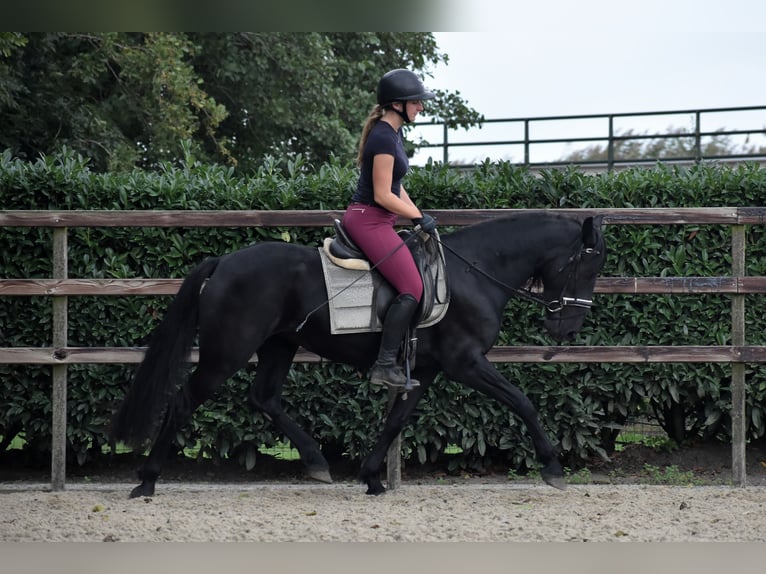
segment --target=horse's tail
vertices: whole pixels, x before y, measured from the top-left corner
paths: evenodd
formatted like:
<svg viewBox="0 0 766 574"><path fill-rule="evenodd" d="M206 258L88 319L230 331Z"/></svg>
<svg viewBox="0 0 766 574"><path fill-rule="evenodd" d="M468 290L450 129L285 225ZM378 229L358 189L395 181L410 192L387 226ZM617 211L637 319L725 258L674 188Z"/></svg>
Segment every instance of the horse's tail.
<svg viewBox="0 0 766 574"><path fill-rule="evenodd" d="M190 353L197 332L199 294L205 282L213 273L219 262L219 258L210 258L199 264L186 277L161 322L152 335L144 358L136 371L132 384L112 421L111 435L113 439L122 441L133 447L138 447L154 436L167 409L171 417L174 407L174 399L184 380L184 376Z"/></svg>

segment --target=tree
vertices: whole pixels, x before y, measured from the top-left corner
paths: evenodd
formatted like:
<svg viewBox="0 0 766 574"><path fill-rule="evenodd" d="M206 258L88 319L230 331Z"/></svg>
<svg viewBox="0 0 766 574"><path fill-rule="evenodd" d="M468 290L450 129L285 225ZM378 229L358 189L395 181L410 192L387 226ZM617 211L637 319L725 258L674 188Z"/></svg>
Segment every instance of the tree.
<svg viewBox="0 0 766 574"><path fill-rule="evenodd" d="M246 173L260 164L267 155L292 156L300 154L312 162L322 162L334 156L349 160L354 156L361 125L374 101L374 89L381 74L394 67L408 67L429 78L431 66L449 59L439 52L431 33L0 33L0 149L10 149L14 155L30 159L68 147L90 158L93 170L104 171L155 167L164 162L193 157L204 162L227 163ZM438 89L432 115L455 126L470 127L484 119L455 93Z"/></svg>
<svg viewBox="0 0 766 574"><path fill-rule="evenodd" d="M200 132L214 132L227 112L202 91L189 61L196 48L181 34L84 34L50 33L45 34L25 34L25 42L9 50L9 55L3 57L12 86L0 110L0 121L4 127L0 140L0 145L27 159L50 153L67 146L91 158L94 169L107 170L155 163L163 159L170 159L182 139L197 137Z"/></svg>

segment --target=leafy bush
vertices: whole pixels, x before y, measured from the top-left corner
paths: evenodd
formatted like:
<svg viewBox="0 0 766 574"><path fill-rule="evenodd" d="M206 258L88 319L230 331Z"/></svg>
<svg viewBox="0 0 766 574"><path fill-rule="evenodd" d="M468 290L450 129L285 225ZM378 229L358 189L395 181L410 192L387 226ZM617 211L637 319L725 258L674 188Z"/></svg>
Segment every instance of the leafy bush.
<svg viewBox="0 0 766 574"><path fill-rule="evenodd" d="M235 178L228 167L190 163L177 168L103 175L91 173L85 160L67 152L28 163L0 154L0 196L4 209L133 209L137 210L344 209L357 178L355 169L333 162L314 168L298 160L286 162L270 159L248 178ZM593 455L611 453L620 426L633 417L655 416L675 441L702 438L730 439L728 366L705 364L505 364L496 367L529 395L571 468ZM458 171L433 163L411 171L407 188L423 209L757 206L766 194L766 171L754 165L634 168L616 173L586 174L575 168L534 173L504 162L486 163L471 171ZM78 228L69 230L69 275L84 278L181 277L202 258L238 249L256 241L272 239L319 245L326 229L286 228ZM451 465L472 470L500 463L517 470L534 467L534 454L523 424L499 404L441 377L425 396L403 436L403 451L412 464L440 460L447 445L457 445L462 453L451 457ZM286 411L315 436L326 452L359 461L371 447L386 412L386 392L369 385L364 375L347 366L295 364L283 396ZM590 345L717 345L730 343L728 297L716 295L680 296L601 295L577 342ZM657 226L607 226L609 250L605 276L725 276L731 272L730 231L724 226L699 225ZM178 436L179 447L201 444L200 456L235 458L248 469L257 464L257 449L284 441L263 416L251 411L246 400L253 372L246 370L233 377ZM69 368L68 439L74 462L98 459L108 451L106 429L109 417L126 390L132 367L121 365L76 365ZM70 297L69 302L69 344L75 346L142 346L168 305L170 297ZM31 365L0 365L0 446L21 433L30 452L45 453L50 443L50 368ZM1 297L0 328L3 346L50 346L52 311L46 297ZM6 228L0 230L0 268L5 277L51 277L50 229ZM539 308L512 300L506 310L499 344L550 344L539 328ZM765 436L766 381L762 365L747 368L748 437ZM766 275L765 229L754 226L747 229L748 275ZM764 345L765 319L758 294L746 298L748 343Z"/></svg>

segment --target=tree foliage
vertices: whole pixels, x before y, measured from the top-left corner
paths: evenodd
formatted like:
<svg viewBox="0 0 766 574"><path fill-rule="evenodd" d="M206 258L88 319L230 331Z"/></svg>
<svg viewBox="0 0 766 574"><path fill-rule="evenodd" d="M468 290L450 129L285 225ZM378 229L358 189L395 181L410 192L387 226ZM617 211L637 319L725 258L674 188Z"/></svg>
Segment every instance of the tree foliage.
<svg viewBox="0 0 766 574"><path fill-rule="evenodd" d="M0 40L0 149L10 149L15 156L29 160L67 148L89 157L96 171L120 171L135 167L153 169L165 162L192 155L204 163L225 163L247 173L262 163L265 156L302 156L318 164L332 156L352 159L362 124L374 102L374 90L380 76L391 68L408 67L429 79L431 66L448 60L428 33L20 33L2 32ZM430 112L435 118L462 127L474 126L483 118L455 93L436 89L437 97Z"/></svg>
<svg viewBox="0 0 766 574"><path fill-rule="evenodd" d="M614 160L621 161L651 158L659 160L668 159L687 159L699 157L710 158L722 156L759 155L766 153L766 147L754 145L747 143L739 144L730 137L722 133L706 136L700 140L698 151L695 134L689 135L688 129L671 127L662 135L639 133L629 129L615 136L612 152ZM609 151L608 144L589 146L569 153L563 160L578 163L608 161Z"/></svg>

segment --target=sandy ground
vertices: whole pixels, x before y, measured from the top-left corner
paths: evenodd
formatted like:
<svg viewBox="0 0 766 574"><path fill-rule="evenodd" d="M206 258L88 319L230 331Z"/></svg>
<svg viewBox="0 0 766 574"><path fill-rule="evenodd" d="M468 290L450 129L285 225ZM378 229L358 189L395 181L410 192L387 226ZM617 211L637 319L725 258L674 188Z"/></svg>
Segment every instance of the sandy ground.
<svg viewBox="0 0 766 574"><path fill-rule="evenodd" d="M127 499L132 484L75 484L60 492L50 492L46 484L0 483L0 542L61 541L121 542L220 541L286 542L469 542L564 541L625 542L766 541L766 486L731 487L725 486L573 485L563 492L544 485L509 482L450 484L404 484L399 488L377 497L364 495L364 486L352 482L321 485L311 483L289 484L200 484L159 482L154 498Z"/></svg>

